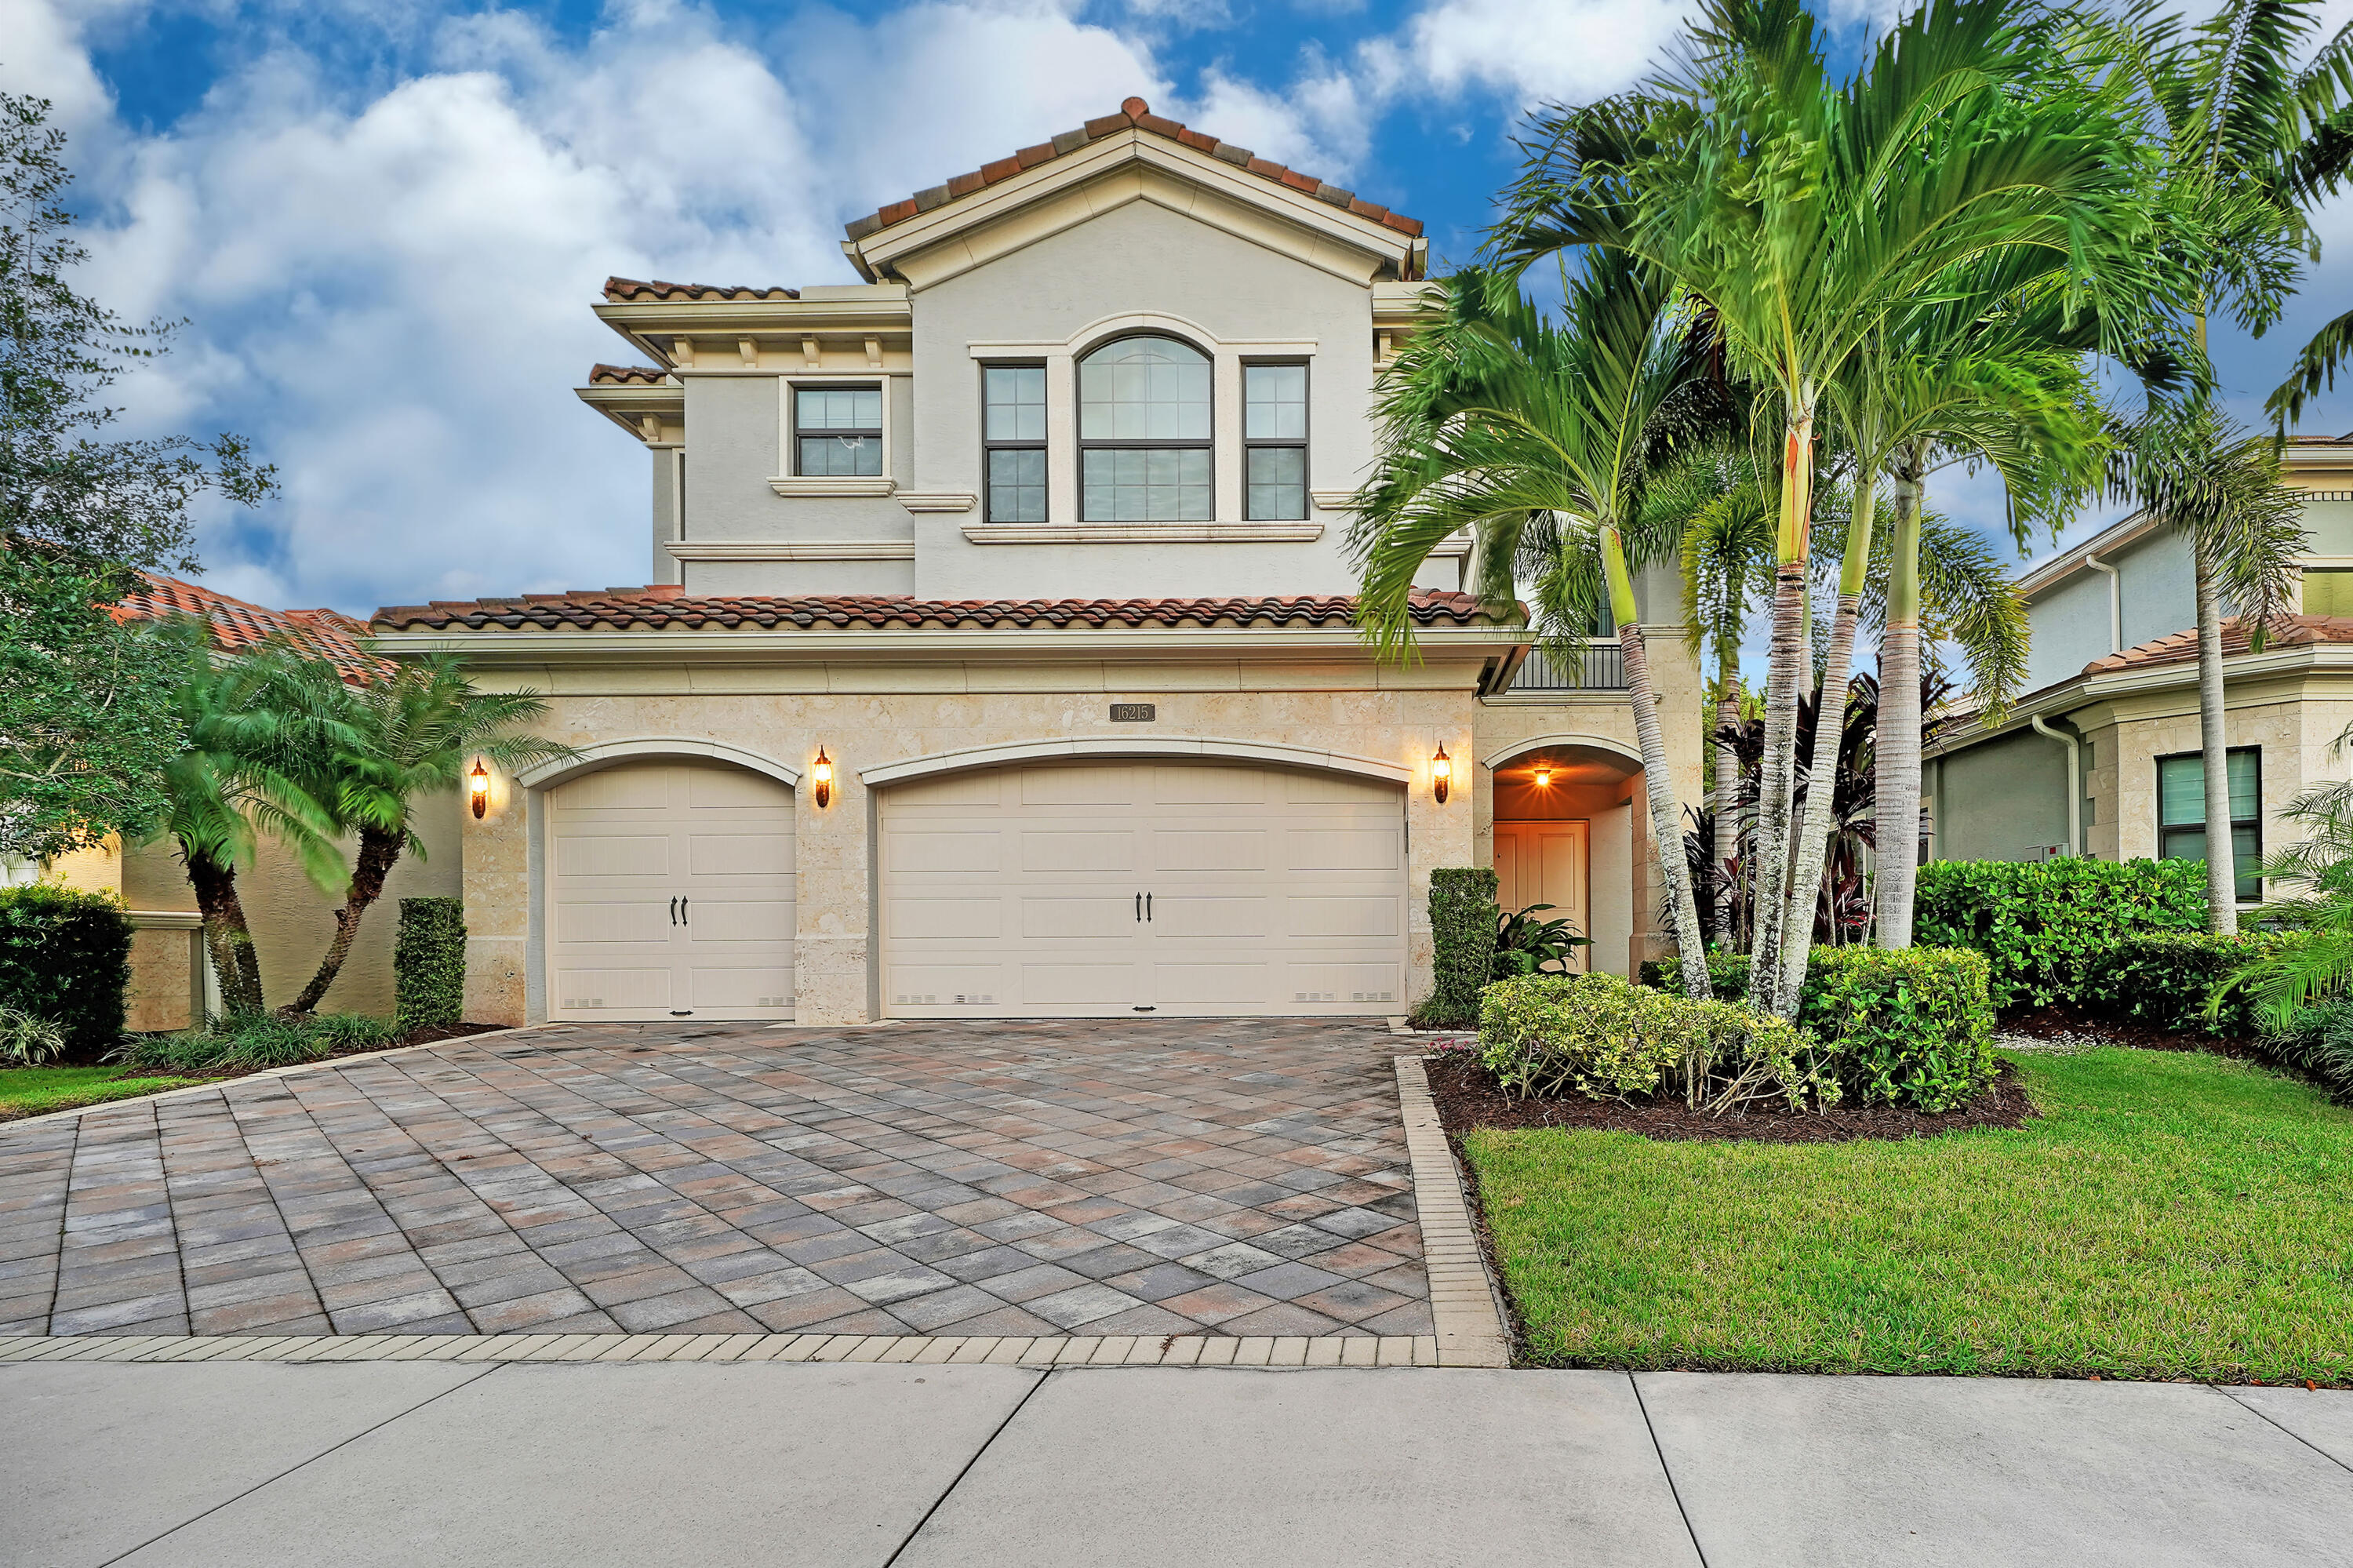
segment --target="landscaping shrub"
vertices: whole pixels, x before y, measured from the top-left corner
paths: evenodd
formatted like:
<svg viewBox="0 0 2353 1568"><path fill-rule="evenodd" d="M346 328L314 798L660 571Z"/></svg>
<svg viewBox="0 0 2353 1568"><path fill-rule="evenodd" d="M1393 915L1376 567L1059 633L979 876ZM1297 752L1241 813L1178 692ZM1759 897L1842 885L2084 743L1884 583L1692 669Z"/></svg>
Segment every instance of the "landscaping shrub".
<svg viewBox="0 0 2353 1568"><path fill-rule="evenodd" d="M396 1026L403 1033L417 1028L454 1025L462 1020L466 936L462 900L453 897L409 897L400 900L399 922L394 959Z"/></svg>
<svg viewBox="0 0 2353 1568"><path fill-rule="evenodd" d="M2275 949L2284 939L2275 933L2252 932L2226 935L2202 931L2145 933L2123 938L2088 961L2078 998L2082 1005L2104 1016L2134 1022L2156 1029L2247 1037L2258 1033L2253 989L2237 988L2225 996L2216 1018L2207 1018L2208 999L2221 983L2248 962Z"/></svg>
<svg viewBox="0 0 2353 1568"><path fill-rule="evenodd" d="M1840 1092L1815 1042L1783 1021L1760 1017L1731 1003L1692 1000L1630 983L1612 974L1598 973L1571 976L1533 976L1499 981L1485 989L1480 1012L1481 1060L1508 1093L1555 1096L1569 1089L1594 1099L1674 1095L1694 1107L1718 1111L1762 1099L1781 1099L1794 1109L1836 1102Z"/></svg>
<svg viewBox="0 0 2353 1568"><path fill-rule="evenodd" d="M1539 903L1518 912L1502 914L1498 924L1490 979L1502 980L1540 972L1568 973L1574 964L1576 949L1591 944L1578 930L1575 921L1566 916L1544 920L1540 915L1556 906Z"/></svg>
<svg viewBox="0 0 2353 1568"><path fill-rule="evenodd" d="M2353 998L2339 998L2306 1010L2297 1031L2289 1035L2271 1037L2263 1042L2267 1052L2282 1064L2307 1072L2340 1099L2353 1100Z"/></svg>
<svg viewBox="0 0 2353 1568"><path fill-rule="evenodd" d="M58 1025L69 1054L94 1059L119 1040L124 1025L132 927L119 900L108 895L76 892L46 883L0 889L0 1005Z"/></svg>
<svg viewBox="0 0 2353 1568"><path fill-rule="evenodd" d="M1842 1088L1864 1104L1889 1104L1936 1113L1966 1104L1991 1082L1996 1068L1991 1045L1994 1017L1989 993L1989 965L1980 953L1947 948L1881 949L1848 948L1814 949L1800 1001L1799 1023L1826 1044Z"/></svg>
<svg viewBox="0 0 2353 1568"><path fill-rule="evenodd" d="M2187 860L2104 862L2081 857L2034 863L1955 861L1931 863L1919 868L1914 922L1915 939L1920 946L1969 948L1985 955L1990 966L1989 995L1996 1008L2078 1001L2089 961L2124 938L2157 931L2197 931L2207 919L2204 863Z"/></svg>
<svg viewBox="0 0 2353 1568"><path fill-rule="evenodd" d="M1994 1017L1989 993L1989 966L1983 955L1962 948L1916 948L1891 952L1872 948L1814 948L1799 1005L1799 1023L1824 1044L1843 1089L1865 1104L1885 1103L1938 1112L1967 1102L1990 1081L1994 1067L1990 1045ZM1710 979L1717 999L1729 1004L1745 997L1749 960L1743 955L1710 953ZM1679 997L1682 991L1679 965L1653 959L1642 966L1643 983Z"/></svg>
<svg viewBox="0 0 2353 1568"><path fill-rule="evenodd" d="M0 1007L0 1065L38 1065L64 1054L67 1044L63 1030L55 1022L9 1007Z"/></svg>
<svg viewBox="0 0 2353 1568"><path fill-rule="evenodd" d="M1431 870L1429 899L1434 948L1432 992L1413 1010L1412 1022L1421 1027L1465 1027L1476 1022L1480 1015L1480 991L1491 977L1500 911L1496 903L1497 877L1493 868L1451 867Z"/></svg>
<svg viewBox="0 0 2353 1568"><path fill-rule="evenodd" d="M249 1071L300 1065L348 1050L385 1047L397 1044L401 1034L395 1025L363 1013L329 1013L296 1019L263 1014L213 1021L205 1030L135 1038L107 1058L140 1070L176 1073L218 1073Z"/></svg>

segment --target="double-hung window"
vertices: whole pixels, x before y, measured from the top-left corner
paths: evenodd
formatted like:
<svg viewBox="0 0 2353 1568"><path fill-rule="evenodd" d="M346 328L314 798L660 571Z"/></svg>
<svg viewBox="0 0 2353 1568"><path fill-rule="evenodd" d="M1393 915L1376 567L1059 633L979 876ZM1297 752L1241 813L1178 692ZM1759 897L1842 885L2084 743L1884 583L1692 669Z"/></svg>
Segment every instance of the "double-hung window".
<svg viewBox="0 0 2353 1568"><path fill-rule="evenodd" d="M1243 366L1244 415L1245 519L1254 521L1302 520L1307 516L1306 440L1307 436L1306 366L1303 364L1255 364Z"/></svg>
<svg viewBox="0 0 2353 1568"><path fill-rule="evenodd" d="M1208 521L1213 518L1210 361L1196 348L1168 337L1145 335L1118 339L1089 354L1078 366L1081 520L1091 522Z"/></svg>
<svg viewBox="0 0 2353 1568"><path fill-rule="evenodd" d="M803 477L880 477L882 473L882 394L880 386L799 386L794 389L797 474Z"/></svg>
<svg viewBox="0 0 2353 1568"><path fill-rule="evenodd" d="M2203 759L2200 752L2158 758L2159 858L2205 860L2206 843ZM2259 747L2239 747L2226 752L2236 896L2240 902L2260 901L2263 885L2253 868L2261 854L2261 769Z"/></svg>
<svg viewBox="0 0 2353 1568"><path fill-rule="evenodd" d="M1047 519L1045 368L1040 366L983 366L986 480L986 520L994 523L1044 523Z"/></svg>

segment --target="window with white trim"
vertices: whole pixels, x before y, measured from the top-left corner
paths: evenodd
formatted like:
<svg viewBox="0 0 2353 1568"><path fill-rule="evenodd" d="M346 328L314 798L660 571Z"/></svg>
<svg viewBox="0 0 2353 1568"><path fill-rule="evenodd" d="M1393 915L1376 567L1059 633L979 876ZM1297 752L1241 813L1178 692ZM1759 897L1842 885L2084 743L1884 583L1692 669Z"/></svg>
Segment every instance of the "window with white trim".
<svg viewBox="0 0 2353 1568"><path fill-rule="evenodd" d="M1243 366L1245 519L1252 521L1299 521L1307 517L1307 366L1301 364L1250 364Z"/></svg>
<svg viewBox="0 0 2353 1568"><path fill-rule="evenodd" d="M1046 373L1042 366L983 366L985 481L985 518L991 523L1044 523L1047 517Z"/></svg>
<svg viewBox="0 0 2353 1568"><path fill-rule="evenodd" d="M1214 517L1210 359L1198 350L1172 337L1143 335L1116 339L1088 355L1078 365L1081 521L1092 522L1209 521Z"/></svg>
<svg viewBox="0 0 2353 1568"><path fill-rule="evenodd" d="M802 477L880 477L882 472L882 393L878 386L797 386L794 389L797 474Z"/></svg>

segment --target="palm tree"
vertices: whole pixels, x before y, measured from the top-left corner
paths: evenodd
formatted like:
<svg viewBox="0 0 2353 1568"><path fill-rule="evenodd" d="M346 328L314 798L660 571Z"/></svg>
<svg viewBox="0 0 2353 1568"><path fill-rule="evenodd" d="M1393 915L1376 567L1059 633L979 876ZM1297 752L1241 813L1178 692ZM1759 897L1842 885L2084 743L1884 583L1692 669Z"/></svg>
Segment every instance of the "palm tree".
<svg viewBox="0 0 2353 1568"><path fill-rule="evenodd" d="M162 782L167 809L159 832L174 839L196 898L204 939L230 1016L257 1014L264 1006L259 959L236 883L237 870L251 863L259 832L288 842L316 881L340 869L332 815L306 787L325 750L343 739L325 693L307 662L267 645L230 658L215 654L207 623L193 616L171 616L149 633L173 641L180 673L174 691L182 749L164 768Z"/></svg>
<svg viewBox="0 0 2353 1568"><path fill-rule="evenodd" d="M476 689L457 655L438 652L397 666L390 673L364 683L336 683L340 743L316 758L311 789L329 803L333 827L343 834L356 833L357 848L329 948L311 980L283 1012L295 1016L315 1010L347 959L362 923L404 851L426 852L410 821L415 800L458 788L470 757L480 756L506 771L577 756L567 745L512 731L544 718L550 708L535 692L491 693Z"/></svg>
<svg viewBox="0 0 2353 1568"><path fill-rule="evenodd" d="M2049 21L2021 0L1938 0L1898 23L1852 81L1831 81L1814 21L1799 0L1708 0L1689 67L1649 95L1552 112L1497 233L1496 253L1519 266L1577 245L1619 249L1661 270L1712 312L1736 367L1780 403L1785 417L1764 779L1757 827L1760 907L1751 969L1754 1004L1789 1016L1797 1000L1782 984L1798 696L1809 671L1804 629L1817 420L1833 382L1887 327L1964 267L2016 249L2052 250L2085 282L2136 291L2134 232L2141 216L2131 147L2107 104L2066 84Z"/></svg>
<svg viewBox="0 0 2353 1568"><path fill-rule="evenodd" d="M1360 496L1350 544L1361 565L1366 634L1386 652L1401 652L1411 633L1407 600L1415 570L1438 542L1469 528L1482 591L1493 602L1514 603L1513 567L1532 578L1539 628L1561 652L1581 645L1605 596L1616 624L1645 773L1644 785L1678 957L1689 995L1710 995L1703 940L1681 837L1682 810L1669 766L1631 580L1632 567L1666 557L1681 532L1645 535L1643 493L1654 459L1701 428L1706 409L1705 342L1672 311L1672 293L1660 273L1620 253L1598 252L1567 281L1567 323L1556 328L1504 277L1472 270L1452 279L1443 319L1409 342L1382 392L1383 452Z"/></svg>
<svg viewBox="0 0 2353 1568"><path fill-rule="evenodd" d="M2307 256L2319 251L2305 207L2338 187L2353 162L2353 33L2337 32L2302 66L2296 62L2322 25L2318 0L2232 0L2195 27L2142 0L2122 16L2096 27L2089 41L2092 63L2129 93L2148 143L2161 153L2165 204L2179 244L2195 271L2187 319L2196 363L2205 360L2210 310L2221 309L2258 335L2277 318ZM2119 491L2189 536L2195 574L2211 927L2236 930L2235 872L2230 826L2220 621L2226 591L2260 641L2262 622L2278 609L2287 576L2284 533L2271 523L2283 503L2260 495L2262 458L2211 405L2211 383L2200 382L2176 410L2154 409L2134 430L2143 446L2129 457ZM2341 317L2321 329L2269 404L2283 427L2353 346L2353 317ZM2203 514L2201 496L2221 510Z"/></svg>

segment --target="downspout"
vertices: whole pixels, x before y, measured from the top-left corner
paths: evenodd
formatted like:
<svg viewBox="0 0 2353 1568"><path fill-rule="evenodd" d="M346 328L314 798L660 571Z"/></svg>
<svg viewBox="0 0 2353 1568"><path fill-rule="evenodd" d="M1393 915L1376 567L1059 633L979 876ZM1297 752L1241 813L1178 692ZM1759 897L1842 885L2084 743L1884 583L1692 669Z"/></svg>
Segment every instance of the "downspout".
<svg viewBox="0 0 2353 1568"><path fill-rule="evenodd" d="M2084 566L2106 575L2109 580L2109 603L2111 631L2111 654L2123 652L2121 620L2121 595L2119 568L2101 562L2088 551L2084 558Z"/></svg>
<svg viewBox="0 0 2353 1568"><path fill-rule="evenodd" d="M2080 737L2052 728L2039 714L2030 720L2033 729L2045 736L2066 745L2067 789L2067 853L2072 859L2082 855Z"/></svg>

